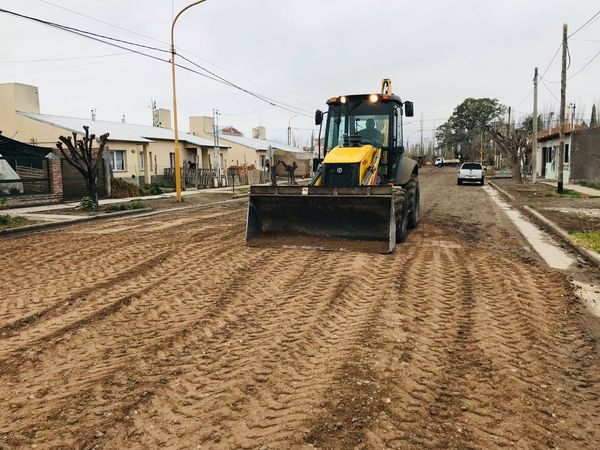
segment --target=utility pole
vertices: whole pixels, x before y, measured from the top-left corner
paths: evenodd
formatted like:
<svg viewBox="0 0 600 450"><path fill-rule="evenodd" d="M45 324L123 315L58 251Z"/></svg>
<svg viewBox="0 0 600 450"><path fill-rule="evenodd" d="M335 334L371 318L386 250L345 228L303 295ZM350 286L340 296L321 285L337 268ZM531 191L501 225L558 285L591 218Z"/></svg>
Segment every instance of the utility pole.
<svg viewBox="0 0 600 450"><path fill-rule="evenodd" d="M533 125L532 153L531 161L532 167L532 184L535 184L537 181L537 145L538 123L538 67L535 67L534 76L534 84Z"/></svg>
<svg viewBox="0 0 600 450"><path fill-rule="evenodd" d="M423 113L421 113L420 126L420 142L421 154L424 154L424 150L423 133Z"/></svg>
<svg viewBox="0 0 600 450"><path fill-rule="evenodd" d="M288 145L292 145L292 136L291 121L298 115L295 115L291 117L288 122Z"/></svg>
<svg viewBox="0 0 600 450"><path fill-rule="evenodd" d="M218 114L218 109L213 108L213 131L214 143L215 153L214 151L215 159L215 169L217 180L217 186L221 186L221 159L219 143L219 133L218 118L219 112Z"/></svg>
<svg viewBox="0 0 600 450"><path fill-rule="evenodd" d="M563 192L563 180L564 160L565 138L565 112L566 90L567 52L568 47L567 36L567 24L563 24L563 29L562 59L561 82L560 121L560 130L559 134L560 146L559 144L557 187L557 192L562 195Z"/></svg>

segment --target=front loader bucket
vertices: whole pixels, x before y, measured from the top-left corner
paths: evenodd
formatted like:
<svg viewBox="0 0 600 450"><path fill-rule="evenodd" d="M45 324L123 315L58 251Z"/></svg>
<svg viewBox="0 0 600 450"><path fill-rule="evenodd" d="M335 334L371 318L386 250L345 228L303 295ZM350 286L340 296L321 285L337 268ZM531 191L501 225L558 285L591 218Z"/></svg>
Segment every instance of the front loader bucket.
<svg viewBox="0 0 600 450"><path fill-rule="evenodd" d="M395 212L391 186L330 187L314 186L252 186L249 200L246 241L249 246L283 247L303 247L333 250L353 250L388 253L394 249L396 237Z"/></svg>

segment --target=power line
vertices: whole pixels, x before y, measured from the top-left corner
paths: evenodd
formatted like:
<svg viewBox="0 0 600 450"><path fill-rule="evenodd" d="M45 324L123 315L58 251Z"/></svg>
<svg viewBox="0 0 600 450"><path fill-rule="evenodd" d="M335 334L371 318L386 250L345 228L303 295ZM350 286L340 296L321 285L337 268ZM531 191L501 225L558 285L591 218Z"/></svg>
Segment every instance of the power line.
<svg viewBox="0 0 600 450"><path fill-rule="evenodd" d="M545 81L543 79L539 79L543 82L542 83L544 86L555 100L558 102L560 102L560 101L554 94L547 85Z"/></svg>
<svg viewBox="0 0 600 450"><path fill-rule="evenodd" d="M230 86L248 94L258 99L268 103L273 106L277 106L288 111L296 113L301 114L300 111L303 111L303 114L311 117L309 112L299 108L291 109L293 106L280 102L275 103L275 100L265 96L255 93L244 88L228 80L191 60L189 58L179 55L179 57L183 59L198 68L217 78L226 84Z"/></svg>
<svg viewBox="0 0 600 450"><path fill-rule="evenodd" d="M105 35L102 35L40 19L0 8L0 12L24 19L29 20L57 29L64 31L121 49L162 62L170 63L172 61L137 50L126 47L120 44L127 44L157 51L165 52L165 50L110 37ZM233 87L275 107L308 117L313 117L304 111L298 108L288 107L290 106L261 95L255 93L233 83L192 61L180 55L180 57L206 72L211 74L211 76L180 64L176 64L176 66L211 80ZM108 38L110 41L103 40Z"/></svg>
<svg viewBox="0 0 600 450"><path fill-rule="evenodd" d="M170 45L169 43L154 38L110 23L94 17L85 14L75 10L60 6L45 0L36 0L38 2L64 10L74 14L123 31L159 43ZM261 88L280 96L301 104L298 100L264 86L227 69L213 63L180 47L176 47L178 51L182 51L205 62L210 64L220 70L222 70L243 80L251 83ZM174 3L171 4L174 9L174 4ZM160 49L160 51L165 51L164 49ZM151 47L149 48L156 49L155 47ZM173 16L174 14L174 10L173 8ZM170 52L167 49L166 52Z"/></svg>
<svg viewBox="0 0 600 450"><path fill-rule="evenodd" d="M600 11L598 11L589 19L582 25L573 32L567 36L569 38L571 37L584 28L589 24L597 19L600 15Z"/></svg>
<svg viewBox="0 0 600 450"><path fill-rule="evenodd" d="M111 27L117 29L124 31L133 35L151 40L155 42L165 44L169 44L151 37L119 26L114 24L80 12L75 10L64 7L50 2L45 0L35 0L35 1L57 8L71 13Z"/></svg>
<svg viewBox="0 0 600 450"><path fill-rule="evenodd" d="M600 56L600 51L598 51L587 63L582 66L582 68L572 75L567 78L569 80L580 74L582 72L599 56Z"/></svg>
<svg viewBox="0 0 600 450"><path fill-rule="evenodd" d="M0 63L6 64L19 63L27 63L50 62L54 62L67 61L80 60L102 58L118 56L127 54L127 52L120 53L116 53L100 55L83 56L77 57L60 58L40 59L30 59L10 60L0 61Z"/></svg>

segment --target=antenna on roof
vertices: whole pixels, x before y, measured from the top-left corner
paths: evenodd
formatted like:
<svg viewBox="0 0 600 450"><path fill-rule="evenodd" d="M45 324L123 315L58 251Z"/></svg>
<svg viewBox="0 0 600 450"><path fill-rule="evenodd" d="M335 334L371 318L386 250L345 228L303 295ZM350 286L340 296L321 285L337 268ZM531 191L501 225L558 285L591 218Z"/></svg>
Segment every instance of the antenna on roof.
<svg viewBox="0 0 600 450"><path fill-rule="evenodd" d="M151 103L150 108L152 109L152 113L153 127L160 127L161 125L158 112L157 103L155 100L151 99Z"/></svg>
<svg viewBox="0 0 600 450"><path fill-rule="evenodd" d="M91 108L91 115L92 121L95 121L96 120L96 116L97 108L93 108L92 110Z"/></svg>
<svg viewBox="0 0 600 450"><path fill-rule="evenodd" d="M122 123L125 124L126 122L126 117L124 114L122 117Z"/></svg>

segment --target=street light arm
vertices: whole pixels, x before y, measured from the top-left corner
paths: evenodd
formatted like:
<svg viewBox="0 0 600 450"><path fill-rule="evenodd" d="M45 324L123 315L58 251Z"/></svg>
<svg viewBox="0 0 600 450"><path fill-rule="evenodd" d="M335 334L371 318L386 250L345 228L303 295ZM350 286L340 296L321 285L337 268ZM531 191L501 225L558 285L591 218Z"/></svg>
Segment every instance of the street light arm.
<svg viewBox="0 0 600 450"><path fill-rule="evenodd" d="M199 0L183 8L175 17L172 23L171 32L171 47L173 51L174 49L174 28L177 21L182 14L187 10L194 6L204 2L205 0Z"/></svg>
<svg viewBox="0 0 600 450"><path fill-rule="evenodd" d="M177 14L172 23L171 30L171 60L172 78L173 100L173 117L175 164L175 169L176 199L178 203L182 201L181 192L181 163L179 143L178 130L177 100L176 93L176 83L175 60L174 29L176 23L179 18L185 11L194 6L204 2L206 0L198 0L185 7Z"/></svg>

